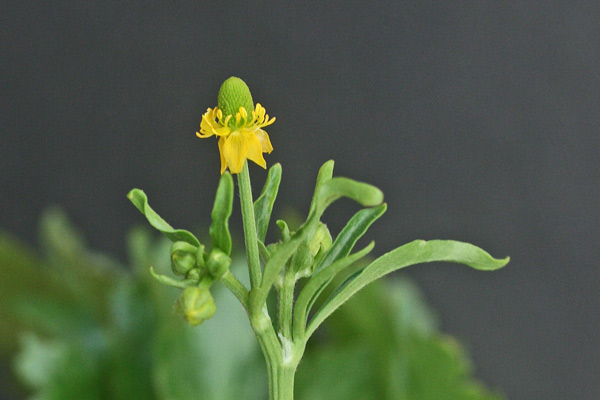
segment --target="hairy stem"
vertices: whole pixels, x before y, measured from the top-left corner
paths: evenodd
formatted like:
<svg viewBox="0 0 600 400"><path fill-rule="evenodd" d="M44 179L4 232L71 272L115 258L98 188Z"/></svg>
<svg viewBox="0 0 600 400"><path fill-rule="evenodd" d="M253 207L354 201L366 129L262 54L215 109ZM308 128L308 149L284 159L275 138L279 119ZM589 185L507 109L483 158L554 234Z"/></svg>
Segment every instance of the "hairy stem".
<svg viewBox="0 0 600 400"><path fill-rule="evenodd" d="M296 282L294 274L290 271L285 271L283 282L279 295L279 316L278 320L279 326L279 331L282 336L288 340L293 340L292 335L292 318L294 295L295 282Z"/></svg>
<svg viewBox="0 0 600 400"><path fill-rule="evenodd" d="M223 277L222 282L234 295L238 299L242 305L245 311L248 312L248 291L240 281L228 270Z"/></svg>
<svg viewBox="0 0 600 400"><path fill-rule="evenodd" d="M254 208L250 178L249 173L248 164L246 161L242 171L238 176L238 180L240 195L240 199L246 248L251 287L252 289L260 285L261 277L261 272L256 225L254 213Z"/></svg>
<svg viewBox="0 0 600 400"><path fill-rule="evenodd" d="M243 225L251 287L250 292L246 292L245 288L231 275L226 275L223 280L227 287L235 294L245 307L248 313L253 331L254 331L265 359L268 374L269 394L269 400L293 400L294 376L303 348L297 353L291 337L292 331L292 318L293 300L295 280L293 276L286 277L280 305L280 309L286 310L280 316L279 326L284 327L279 339L276 333L265 303L266 298L260 298L258 303L252 301L260 290L262 275L259 255L258 240L248 165L247 161L238 177ZM270 287L261 289L268 291Z"/></svg>

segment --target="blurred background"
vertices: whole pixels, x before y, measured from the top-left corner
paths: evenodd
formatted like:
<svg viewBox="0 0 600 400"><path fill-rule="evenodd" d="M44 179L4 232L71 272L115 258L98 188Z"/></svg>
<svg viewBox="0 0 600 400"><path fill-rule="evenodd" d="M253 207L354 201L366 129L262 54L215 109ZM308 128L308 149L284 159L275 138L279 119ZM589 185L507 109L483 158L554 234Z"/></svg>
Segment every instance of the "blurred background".
<svg viewBox="0 0 600 400"><path fill-rule="evenodd" d="M62 205L93 247L124 261L126 231L144 220L124 196L133 186L145 189L154 208L174 226L190 228L207 224L219 175L219 158L216 141L195 138L203 112L214 105L221 82L232 74L246 80L254 97L278 121L268 129L275 151L266 157L268 165L281 161L284 175L274 215L286 212L286 207L306 213L318 167L330 158L336 161L335 173L375 184L385 192L389 210L367 236L376 240L376 255L414 239L454 239L472 242L498 257L512 256L510 265L495 273L480 273L458 265L436 264L414 268L398 274L415 280L441 319L441 329L465 343L476 368L476 376L512 399L597 399L600 392L600 304L599 287L600 189L600 9L596 2L376 2L194 2L31 1L1 3L0 14L0 227L35 245L38 222L48 204ZM357 208L349 202L324 216L332 231L338 231ZM267 173L254 165L251 170L257 192ZM240 217L234 213L233 227L240 227Z"/></svg>

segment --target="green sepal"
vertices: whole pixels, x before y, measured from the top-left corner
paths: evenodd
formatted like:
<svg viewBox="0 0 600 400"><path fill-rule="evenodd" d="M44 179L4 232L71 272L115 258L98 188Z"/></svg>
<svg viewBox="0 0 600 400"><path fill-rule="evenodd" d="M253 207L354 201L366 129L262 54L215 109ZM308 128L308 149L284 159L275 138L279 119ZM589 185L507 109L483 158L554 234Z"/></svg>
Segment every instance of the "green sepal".
<svg viewBox="0 0 600 400"><path fill-rule="evenodd" d="M209 232L213 242L213 246L218 248L226 254L230 256L232 245L232 241L228 226L228 220L232 212L234 188L233 180L229 172L225 172L221 177L217 191L211 216L212 220Z"/></svg>
<svg viewBox="0 0 600 400"><path fill-rule="evenodd" d="M179 280L163 275L156 273L153 267L150 267L150 272L153 278L154 278L161 283L170 286L180 288L184 288L197 285L198 281L194 280Z"/></svg>
<svg viewBox="0 0 600 400"><path fill-rule="evenodd" d="M326 318L357 292L370 283L392 272L411 265L440 261L464 264L474 269L488 271L495 270L503 267L509 262L510 258L496 259L479 247L467 243L448 240L435 240L429 241L415 240L381 256L343 284L326 302L317 312L307 327L307 335L310 336Z"/></svg>
<svg viewBox="0 0 600 400"><path fill-rule="evenodd" d="M134 189L129 192L127 196L136 207L147 219L150 224L173 242L180 241L184 241L199 248L201 242L190 232L186 230L175 229L163 219L149 206L146 194L141 189Z"/></svg>
<svg viewBox="0 0 600 400"><path fill-rule="evenodd" d="M264 242L266 235L274 203L276 199L281 179L282 171L281 165L277 163L270 168L264 185L261 194L254 203L254 212L255 216L258 239Z"/></svg>

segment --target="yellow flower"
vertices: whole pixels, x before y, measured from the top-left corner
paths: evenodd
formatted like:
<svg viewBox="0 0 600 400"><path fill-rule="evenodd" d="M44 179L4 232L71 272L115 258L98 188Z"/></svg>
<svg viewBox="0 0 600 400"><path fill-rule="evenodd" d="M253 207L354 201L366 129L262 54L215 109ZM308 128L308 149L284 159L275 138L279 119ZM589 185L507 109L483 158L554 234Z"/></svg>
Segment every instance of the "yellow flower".
<svg viewBox="0 0 600 400"><path fill-rule="evenodd" d="M196 134L199 138L207 138L213 136L219 137L218 146L220 152L221 166L221 175L228 167L232 174L240 173L247 159L251 160L266 169L266 162L262 153L270 153L273 149L268 135L262 128L273 123L275 118L270 119L265 110L258 102L249 115L247 108L243 106L236 107L241 103L252 107L252 101L249 90L241 79L233 77L224 82L219 94L219 107L209 108L202 118L200 129ZM226 115L221 108L229 109L230 114ZM240 90L243 94L241 101L238 95ZM232 110L237 110L234 116Z"/></svg>

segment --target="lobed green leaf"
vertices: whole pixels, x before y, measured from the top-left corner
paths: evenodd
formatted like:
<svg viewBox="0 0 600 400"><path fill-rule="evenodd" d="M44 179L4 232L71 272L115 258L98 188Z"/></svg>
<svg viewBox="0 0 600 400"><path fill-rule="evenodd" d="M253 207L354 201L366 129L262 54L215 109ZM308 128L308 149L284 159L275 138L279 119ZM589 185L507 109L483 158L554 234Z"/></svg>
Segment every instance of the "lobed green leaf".
<svg viewBox="0 0 600 400"><path fill-rule="evenodd" d="M370 283L392 272L411 265L439 261L461 263L475 269L489 271L501 268L509 262L509 258L501 259L495 259L479 247L466 243L454 241L434 240L430 241L416 240L400 247L382 256L366 267L353 279L346 284L321 307L309 324L307 331L309 337L325 319L357 292Z"/></svg>
<svg viewBox="0 0 600 400"><path fill-rule="evenodd" d="M268 228L269 223L274 203L277 196L282 174L281 164L277 163L270 168L268 173L267 178L262 190L261 194L254 203L254 212L255 216L258 239L264 242Z"/></svg>
<svg viewBox="0 0 600 400"><path fill-rule="evenodd" d="M368 246L354 254L340 259L321 271L312 276L302 290L299 295L294 308L294 334L302 336L310 308L314 301L323 290L327 284L334 276L366 255L373 249L375 243L371 242Z"/></svg>
<svg viewBox="0 0 600 400"><path fill-rule="evenodd" d="M316 273L339 259L349 255L355 244L375 221L385 213L387 206L385 203L377 207L360 210L352 217L336 238L331 247L320 262L315 268Z"/></svg>
<svg viewBox="0 0 600 400"><path fill-rule="evenodd" d="M324 269L326 269L338 260L347 256L351 251L355 244L364 234L368 229L372 223L376 221L387 210L387 206L385 203L380 206L361 210L354 215L338 235L330 248L316 266L314 272L315 275ZM308 303L306 307L305 314L309 314L317 298L331 281L334 275L332 275L327 279L322 281L320 288L313 293L313 297Z"/></svg>
<svg viewBox="0 0 600 400"><path fill-rule="evenodd" d="M318 199L317 195L321 186L326 182L332 179L333 174L334 162L333 160L329 160L322 165L318 173L314 191L313 198L311 203L310 210L309 214L315 211L316 207L317 207Z"/></svg>
<svg viewBox="0 0 600 400"><path fill-rule="evenodd" d="M221 177L217 191L211 216L212 222L209 231L211 238L213 242L213 246L218 248L228 255L231 255L232 241L228 226L228 220L232 213L234 186L233 180L230 173L226 172Z"/></svg>
<svg viewBox="0 0 600 400"><path fill-rule="evenodd" d="M173 242L178 241L183 241L199 247L201 242L189 231L179 229L175 229L163 219L149 206L146 194L141 189L134 189L129 192L127 196L136 207L147 219L150 224Z"/></svg>
<svg viewBox="0 0 600 400"><path fill-rule="evenodd" d="M335 201L343 197L347 197L366 207L371 207L379 205L383 202L383 193L379 189L372 185L356 181L348 178L338 177L331 179L324 183L317 189L316 196L317 200L316 205L316 212L320 215Z"/></svg>
<svg viewBox="0 0 600 400"><path fill-rule="evenodd" d="M266 300L271 287L277 278L280 272L298 248L304 239L303 235L299 235L286 242L279 244L275 252L270 257L264 268L264 272L262 277L260 286L254 289L250 293L250 302L249 306L253 311L251 312L259 312Z"/></svg>

